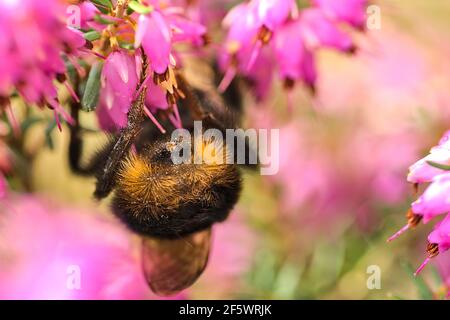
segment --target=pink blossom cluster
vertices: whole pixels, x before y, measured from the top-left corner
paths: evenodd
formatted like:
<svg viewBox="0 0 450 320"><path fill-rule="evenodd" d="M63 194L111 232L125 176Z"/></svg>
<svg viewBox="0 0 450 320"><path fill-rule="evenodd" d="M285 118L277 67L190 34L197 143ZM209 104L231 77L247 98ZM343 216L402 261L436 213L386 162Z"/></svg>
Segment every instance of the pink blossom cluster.
<svg viewBox="0 0 450 320"><path fill-rule="evenodd" d="M0 267L0 297L10 299L122 299L143 298L148 292L147 286L141 272L138 257L133 255L133 242L127 231L117 223L88 210L65 208L35 197L10 195L1 204L1 223L4 227L0 233L2 263Z"/></svg>
<svg viewBox="0 0 450 320"><path fill-rule="evenodd" d="M177 127L182 126L175 101L184 94L177 89L177 85L173 70L180 64L180 59L174 46L178 44L188 44L195 48L203 46L206 42L206 27L195 19L191 19L182 7L172 3L153 0L141 2L148 7L148 12L142 13L133 13L130 17L136 21L136 26L132 26L131 31L135 50L129 50L114 46L106 58L102 72L102 89L99 106L97 110L100 126L104 129L111 131L125 126L127 122L127 114L132 101L136 98L136 92L142 65L141 47L149 61L148 76L142 86L147 86L146 105L146 113L158 127L161 131L165 131L153 114L160 110L165 111L172 122ZM129 27L129 20L125 19L118 22L118 27L123 29ZM116 37L121 37L118 30Z"/></svg>
<svg viewBox="0 0 450 320"><path fill-rule="evenodd" d="M6 106L15 89L28 102L42 106L46 105L63 115L67 122L71 122L71 118L58 103L54 80L63 81L76 101L77 96L65 79L66 68L63 57L68 60L80 71L80 66L76 57L89 50L104 60L97 112L100 127L111 132L126 125L128 108L136 97L136 91L147 86L146 113L161 130L165 131L153 114L161 110L176 127L182 126L176 103L177 99L183 98L183 92L178 89L174 69L182 66L182 55L178 45L186 44L197 53L197 49L207 44L207 29L223 10L210 11L211 6L220 8L216 2L175 0L111 1L111 8L88 1L78 3L80 10L80 31L67 26L64 21L65 7L63 0L26 1L8 0L0 3L0 35L3 40L0 45L0 103ZM255 96L260 99L268 94L276 65L280 77L289 89L297 81L302 81L313 90L316 82L315 53L318 48L332 48L342 52L353 53L357 47L345 28L364 29L366 0L341 0L338 6L334 0L313 0L307 7L299 9L295 0L252 0L240 4L229 11L222 23L228 32L222 46L214 45L213 59L218 60L225 73L220 89L224 90L237 72L247 77L255 88ZM148 76L141 88L137 88L142 62L142 52L148 57L149 65ZM99 37L86 44L82 33L97 32ZM89 57L83 57L90 66L95 62ZM26 41L31 36L34 41Z"/></svg>
<svg viewBox="0 0 450 320"><path fill-rule="evenodd" d="M416 201L412 203L411 208L407 215L408 223L388 240L392 240L396 238L405 231L418 225L421 221L426 224L437 216L446 215L443 219L435 225L434 230L429 234L428 239L427 252L428 256L416 272L417 275L430 260L430 259L446 251L450 248L450 129L444 135L439 142L439 144L431 149L429 154L412 165L408 175L407 180L417 186L421 184L428 184L425 190Z"/></svg>
<svg viewBox="0 0 450 320"><path fill-rule="evenodd" d="M322 46L353 54L356 47L350 35L343 29L346 25L360 30L364 28L366 0L345 0L338 7L331 1L315 1L306 9L299 11L294 0L253 0L249 2L243 2L229 11L222 24L228 31L225 41L214 53L225 73L224 78L219 88L224 91L238 70L255 85L255 97L262 98L269 93L275 61L278 65L280 76L290 88L298 80L303 80L309 87L314 88L317 76L314 59L314 51ZM102 74L102 88L99 106L97 110L100 125L103 129L112 131L124 126L127 120L126 116L131 102L134 98L142 63L139 48L148 56L150 66L149 75L144 84L147 86L146 113L163 132L164 130L154 115L157 111L163 111L175 126L181 126L176 103L183 94L177 87L172 71L182 65L182 57L178 50L178 44L188 44L195 49L207 44L207 28L210 21L206 11L201 9L209 6L203 1L194 2L145 0L140 2L147 8L147 12L133 13L130 17L136 21L136 26L127 29L132 35L135 51L114 47L107 55ZM116 17L122 34L129 24L129 20ZM115 38L122 37L118 31Z"/></svg>
<svg viewBox="0 0 450 320"><path fill-rule="evenodd" d="M78 55L79 51L85 44L84 38L80 32L66 26L65 15L65 7L61 0L44 0L40 1L28 0L7 0L0 3L0 106L7 107L9 103L9 97L16 92L29 104L35 104L41 107L47 106L63 116L65 120L70 121L70 117L60 105L57 99L57 91L54 83L56 79L62 79L61 75L65 74L66 68L63 55L70 59Z"/></svg>
<svg viewBox="0 0 450 320"><path fill-rule="evenodd" d="M276 66L280 78L284 81L286 87L291 88L297 81L301 81L314 91L317 78L317 71L315 65L315 53L318 48L330 48L347 53L355 52L356 46L349 33L343 30L344 26L361 30L364 28L367 0L315 0L308 6L300 10L295 0L253 0L239 4L228 13L223 22L228 31L221 56L221 65L225 71L225 76L220 86L221 90L225 90L233 78L238 72L251 80L255 87L255 93L257 97L262 98L266 95L272 79L272 75Z"/></svg>
<svg viewBox="0 0 450 320"><path fill-rule="evenodd" d="M140 252L140 242L123 226L117 221L98 212L87 209L64 207L45 199L34 196L21 196L10 194L0 204L0 254L2 258L0 266L0 299L158 299L149 289L141 269ZM186 291L173 297L173 299L186 299Z"/></svg>

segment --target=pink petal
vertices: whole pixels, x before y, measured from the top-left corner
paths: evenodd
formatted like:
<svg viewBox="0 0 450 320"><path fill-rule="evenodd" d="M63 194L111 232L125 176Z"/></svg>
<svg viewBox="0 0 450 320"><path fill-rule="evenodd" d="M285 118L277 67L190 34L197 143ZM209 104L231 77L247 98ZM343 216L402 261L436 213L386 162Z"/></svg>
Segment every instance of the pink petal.
<svg viewBox="0 0 450 320"><path fill-rule="evenodd" d="M439 253L442 253L446 251L450 248L450 216L448 213L445 218L439 223L435 226L434 230L430 233L428 237L428 241L431 243L435 243L439 245Z"/></svg>
<svg viewBox="0 0 450 320"><path fill-rule="evenodd" d="M253 0L249 5L254 5L257 13L258 20L260 25L263 25L272 31L285 22L293 8L295 3L293 0Z"/></svg>
<svg viewBox="0 0 450 320"><path fill-rule="evenodd" d="M140 15L138 23L138 29L136 35L135 47L142 46L149 58L151 67L155 72L161 74L166 71L170 62L171 45L172 43L170 30L162 14L157 11L153 11L150 15Z"/></svg>
<svg viewBox="0 0 450 320"><path fill-rule="evenodd" d="M299 31L301 27L301 21L295 20L284 25L276 32L274 40L272 44L279 67L280 76L283 78L288 78L294 80L302 80L309 86L314 87L317 75L316 72L313 53L306 49L301 33Z"/></svg>
<svg viewBox="0 0 450 320"><path fill-rule="evenodd" d="M168 105L165 92L164 91L161 87L154 84L153 81L148 81L147 88L146 104L151 112L156 112L159 110L167 110L169 106Z"/></svg>
<svg viewBox="0 0 450 320"><path fill-rule="evenodd" d="M204 44L204 37L206 34L206 27L203 25L194 21L184 18L180 16L174 16L170 17L170 26L175 30L173 33L173 42L189 42L194 45L199 46Z"/></svg>
<svg viewBox="0 0 450 320"><path fill-rule="evenodd" d="M326 18L321 10L315 8L302 11L301 19L303 28L299 31L303 32L306 41L310 47L327 47L334 48L341 51L350 52L354 50L353 42L350 36L338 28L336 24Z"/></svg>
<svg viewBox="0 0 450 320"><path fill-rule="evenodd" d="M423 215L424 219L424 223L426 223L436 216L442 214L446 213L450 211L450 173L446 173L436 177L417 201L412 204L412 209L415 213Z"/></svg>
<svg viewBox="0 0 450 320"><path fill-rule="evenodd" d="M345 22L357 28L363 28L365 23L366 15L365 13L368 2L367 0L313 0L314 4L316 4L319 8L323 10L326 15L331 19L340 21Z"/></svg>

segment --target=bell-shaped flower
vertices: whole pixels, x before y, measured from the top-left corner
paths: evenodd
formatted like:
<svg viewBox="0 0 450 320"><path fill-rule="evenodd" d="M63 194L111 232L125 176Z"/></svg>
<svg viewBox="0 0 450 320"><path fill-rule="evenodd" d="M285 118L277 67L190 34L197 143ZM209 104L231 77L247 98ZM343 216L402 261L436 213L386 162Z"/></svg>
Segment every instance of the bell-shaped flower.
<svg viewBox="0 0 450 320"><path fill-rule="evenodd" d="M417 183L431 182L435 176L439 175L445 172L445 170L436 167L429 164L428 162L432 162L445 165L450 165L450 130L448 130L441 139L438 145L434 147L430 150L430 154L413 164L409 169L409 173L407 177L408 182Z"/></svg>
<svg viewBox="0 0 450 320"><path fill-rule="evenodd" d="M368 2L367 0L313 0L313 3L318 7L330 18L334 20L339 21L345 22L351 25L356 28L363 29L365 24L366 18L366 9Z"/></svg>
<svg viewBox="0 0 450 320"><path fill-rule="evenodd" d="M147 84L148 90L147 88L147 93L145 102L147 107L152 113L156 113L159 110L167 110L169 106L168 105L166 97L166 92L159 86L155 84L151 81L148 81Z"/></svg>
<svg viewBox="0 0 450 320"><path fill-rule="evenodd" d="M100 125L108 127L107 122L107 117L118 127L124 127L127 122L127 114L135 94L138 81L138 75L135 57L131 55L126 51L121 49L113 52L108 56L103 66L101 79L102 85L102 91L100 99L100 104L104 104L100 108L97 115L104 118L99 120Z"/></svg>
<svg viewBox="0 0 450 320"><path fill-rule="evenodd" d="M185 18L178 15L169 16L170 21L170 25L173 31L172 40L174 42L188 42L196 46L201 46L205 44L206 28L203 24Z"/></svg>
<svg viewBox="0 0 450 320"><path fill-rule="evenodd" d="M416 271L415 275L419 274L428 263L433 258L447 251L450 247L450 215L447 215L441 222L436 225L433 231L429 234L428 238L427 253L428 255L423 262Z"/></svg>
<svg viewBox="0 0 450 320"><path fill-rule="evenodd" d="M315 66L315 61L313 53L306 48L301 32L302 24L300 20L295 20L287 23L278 29L272 42L275 58L278 63L280 76L286 80L301 80L308 86L313 89L314 89L317 76Z"/></svg>
<svg viewBox="0 0 450 320"><path fill-rule="evenodd" d="M252 0L249 5L255 12L258 20L259 28L263 26L273 32L274 30L285 22L296 4L294 0Z"/></svg>
<svg viewBox="0 0 450 320"><path fill-rule="evenodd" d="M446 173L436 177L421 196L412 205L412 209L414 213L422 215L424 223L429 222L433 217L450 212L450 173Z"/></svg>
<svg viewBox="0 0 450 320"><path fill-rule="evenodd" d="M169 26L164 17L160 12L155 10L148 14L139 16L138 25L135 37L135 48L142 46L149 59L150 66L157 74L164 74L167 70L170 63L170 57L172 46L172 35Z"/></svg>
<svg viewBox="0 0 450 320"><path fill-rule="evenodd" d="M325 16L322 10L315 8L305 9L301 14L300 19L302 23L302 27L299 31L303 34L306 43L312 48L327 47L341 51L350 53L355 51L355 47L352 39L350 35L340 30L336 23L334 23Z"/></svg>

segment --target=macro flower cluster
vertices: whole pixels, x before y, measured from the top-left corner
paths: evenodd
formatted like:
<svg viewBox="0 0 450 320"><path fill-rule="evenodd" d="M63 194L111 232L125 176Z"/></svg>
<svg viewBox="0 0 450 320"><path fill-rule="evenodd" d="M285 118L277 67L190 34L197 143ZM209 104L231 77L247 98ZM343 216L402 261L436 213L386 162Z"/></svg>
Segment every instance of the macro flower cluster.
<svg viewBox="0 0 450 320"><path fill-rule="evenodd" d="M238 5L231 10L224 19L223 24L228 30L225 42L220 55L221 66L225 71L225 76L219 88L224 91L237 73L241 74L250 79L254 86L256 96L263 100L270 86L273 78L272 74L276 71L287 89L292 88L297 81L302 82L314 92L316 87L317 73L315 62L316 51L320 48L329 48L349 54L355 53L357 47L351 36L344 27L360 30L364 30L365 24L365 12L369 1L363 0L346 0L342 1L322 0L315 0L303 8L299 8L296 1L292 0L277 1L253 0Z"/></svg>
<svg viewBox="0 0 450 320"><path fill-rule="evenodd" d="M79 103L84 111L95 110L100 128L113 133L127 125L127 114L132 103L142 89L146 87L145 112L161 132L166 132L157 118L169 119L175 127L182 127L177 101L184 98L184 93L179 90L175 73L182 68L186 54L207 58L221 67L224 75L218 89L224 91L236 75L243 77L252 88L256 99L260 101L268 95L275 69L287 88L291 89L297 80L314 90L316 81L315 53L318 48L330 48L351 54L357 49L347 29L364 30L366 0L342 0L339 6L328 0L315 0L299 6L294 0L254 0L241 2L227 12L228 3L205 1L167 1L151 0L133 1L127 0L71 1L55 0L33 1L8 0L0 2L0 112L4 112L16 135L20 132L20 126L11 107L11 99L19 96L29 105L52 109L56 124L61 131L61 118L71 126L75 121L58 97L59 88L63 88L74 103ZM222 18L222 34L217 35L222 44L211 43L211 28ZM142 69L144 55L148 61L147 71ZM146 78L139 81L144 70Z"/></svg>
<svg viewBox="0 0 450 320"><path fill-rule="evenodd" d="M407 214L408 223L388 240L393 240L405 231L415 227L422 221L425 225L436 217L444 215L443 219L435 225L434 230L429 234L427 248L426 247L427 256L422 265L417 269L416 274L420 272L430 260L438 255L443 253L450 249L450 131L447 131L436 146L431 149L429 154L412 165L407 178L408 182L413 183L417 188L423 184L428 184L425 190L416 201L413 202L410 209Z"/></svg>
<svg viewBox="0 0 450 320"><path fill-rule="evenodd" d="M116 9L112 13L115 23L107 26L95 26L95 30L103 35L97 42L102 48L101 54L106 56L101 74L101 89L99 104L97 111L101 127L106 130L111 131L125 126L127 122L127 114L132 101L136 98L136 91L142 89L137 87L142 65L142 54L146 55L149 61L148 75L141 86L147 86L146 103L146 112L158 128L163 132L165 131L153 115L159 111L166 114L176 127L182 127L177 108L176 102L183 94L177 87L174 70L181 61L174 46L178 44L191 45L194 49L203 46L206 42L206 27L199 22L189 18L181 7L158 1L149 1L142 4L136 4L140 13L134 12L128 15L124 12L128 1L118 1Z"/></svg>
<svg viewBox="0 0 450 320"><path fill-rule="evenodd" d="M140 270L139 260L133 254L133 241L126 229L107 218L85 209L63 207L50 201L31 196L13 196L2 202L7 208L2 210L0 222L6 228L0 235L1 242L0 253L3 257L15 257L15 259L4 259L0 268L0 299L141 299L150 293ZM97 237L100 231L105 237ZM67 279L68 274L75 277ZM77 279L77 272L82 277ZM28 280L32 279L33 286Z"/></svg>
<svg viewBox="0 0 450 320"><path fill-rule="evenodd" d="M71 122L70 116L59 103L55 81L60 81L70 87L65 78L66 68L65 60L76 61L85 44L85 39L80 31L67 26L65 17L66 7L62 2L53 0L36 1L32 0L8 0L0 2L0 36L2 40L0 44L0 109L9 108L9 99L11 95L18 94L29 104L34 104L42 108L47 107L53 109L56 115L61 115L66 121Z"/></svg>
<svg viewBox="0 0 450 320"><path fill-rule="evenodd" d="M28 103L51 108L68 122L74 122L58 101L55 82L62 82L75 100L87 95L82 101L85 110L96 109L100 125L104 130L113 131L126 125L128 108L135 97L144 53L149 59L148 78L144 81L147 87L146 112L159 128L164 131L154 114L159 112L165 114L177 127L182 126L176 104L177 99L183 98L183 93L177 87L174 70L182 67L183 51L188 44L195 55L201 55L200 50L209 43L208 28L214 12L208 13L206 1L167 1L149 0L137 1L120 0L86 1L65 3L59 0L31 1L7 0L0 4L1 55L0 98L2 108L8 108L11 95L18 94ZM229 11L221 23L227 32L222 45L216 45L209 52L213 60L217 60L225 74L219 88L224 91L235 75L239 74L248 79L255 89L255 96L260 99L267 95L276 68L286 87L291 88L296 81L301 81L314 90L317 77L315 65L315 50L325 47L348 53L355 52L356 46L345 27L364 30L366 0L341 0L339 6L328 0L315 0L300 9L294 0L254 0L240 3ZM78 25L66 25L66 6L73 3L79 7ZM80 79L69 82L68 68L75 69ZM92 75L93 81L87 81L89 71ZM34 41L26 41L31 36ZM97 88L92 93L91 87Z"/></svg>

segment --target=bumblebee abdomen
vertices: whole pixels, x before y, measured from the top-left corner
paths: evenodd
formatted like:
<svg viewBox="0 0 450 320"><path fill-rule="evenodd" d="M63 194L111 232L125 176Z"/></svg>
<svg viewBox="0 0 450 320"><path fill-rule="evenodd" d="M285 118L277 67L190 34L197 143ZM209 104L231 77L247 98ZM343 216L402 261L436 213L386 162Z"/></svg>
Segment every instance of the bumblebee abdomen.
<svg viewBox="0 0 450 320"><path fill-rule="evenodd" d="M234 165L179 164L181 165L151 163L143 155L131 155L123 164L118 174L118 181L112 205L114 213L132 230L142 235L166 238L174 238L206 229L216 222L224 221L238 200L241 187L241 178L238 168Z"/></svg>

